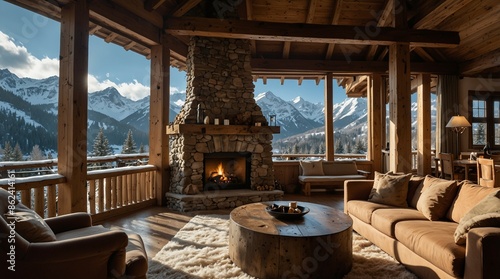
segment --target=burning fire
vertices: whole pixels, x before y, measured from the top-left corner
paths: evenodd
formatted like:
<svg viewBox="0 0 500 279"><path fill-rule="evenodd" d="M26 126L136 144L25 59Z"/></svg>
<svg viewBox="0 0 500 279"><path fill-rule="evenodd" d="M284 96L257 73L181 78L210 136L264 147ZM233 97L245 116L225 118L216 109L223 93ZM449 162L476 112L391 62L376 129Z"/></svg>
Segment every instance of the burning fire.
<svg viewBox="0 0 500 279"><path fill-rule="evenodd" d="M220 162L217 168L217 174L221 176L224 176L224 170L222 162Z"/></svg>

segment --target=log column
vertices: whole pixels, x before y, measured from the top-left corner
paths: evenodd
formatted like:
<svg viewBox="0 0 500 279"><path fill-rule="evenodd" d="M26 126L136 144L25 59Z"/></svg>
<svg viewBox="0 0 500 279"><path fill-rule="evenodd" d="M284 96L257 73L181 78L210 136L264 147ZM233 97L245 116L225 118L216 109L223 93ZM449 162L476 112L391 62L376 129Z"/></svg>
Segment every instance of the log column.
<svg viewBox="0 0 500 279"><path fill-rule="evenodd" d="M66 177L66 183L60 184L58 189L59 193L58 210L59 215L67 214L73 212L87 212L87 189L86 185L87 163L87 129L88 85L87 81L88 73L88 41L89 9L86 0L77 0L69 3L61 8L60 68L59 81L58 136L58 173Z"/></svg>
<svg viewBox="0 0 500 279"><path fill-rule="evenodd" d="M382 124L385 120L383 110L385 111L385 102L381 102L386 99L382 97L382 88L381 83L382 79L380 74L374 74L368 78L368 92L367 96L368 110L368 146L367 159L373 162L373 170L376 171L383 172L382 165L382 149L384 145L382 134L385 133L385 128Z"/></svg>
<svg viewBox="0 0 500 279"><path fill-rule="evenodd" d="M149 140L150 144L149 159L149 163L157 167L155 185L157 204L161 205L165 204L165 194L168 188L169 182L169 146L168 137L165 130L169 120L169 110L170 68L170 54L169 43L165 36L163 36L161 45L156 45L151 48L151 59L150 116L150 136Z"/></svg>
<svg viewBox="0 0 500 279"><path fill-rule="evenodd" d="M431 80L429 74L419 74L417 77L417 92L418 118L417 139L418 143L417 150L417 174L422 175L431 174L431 121L430 86Z"/></svg>
<svg viewBox="0 0 500 279"><path fill-rule="evenodd" d="M411 122L410 63L410 52L408 43L396 43L389 46L389 95L390 101L389 105L390 109L389 113L390 125L390 171L409 173L412 169L411 150L412 146L411 129Z"/></svg>
<svg viewBox="0 0 500 279"><path fill-rule="evenodd" d="M327 161L334 161L334 138L333 115L333 77L332 73L327 73L325 77L325 91L324 95L325 99L325 145L326 149L325 153Z"/></svg>

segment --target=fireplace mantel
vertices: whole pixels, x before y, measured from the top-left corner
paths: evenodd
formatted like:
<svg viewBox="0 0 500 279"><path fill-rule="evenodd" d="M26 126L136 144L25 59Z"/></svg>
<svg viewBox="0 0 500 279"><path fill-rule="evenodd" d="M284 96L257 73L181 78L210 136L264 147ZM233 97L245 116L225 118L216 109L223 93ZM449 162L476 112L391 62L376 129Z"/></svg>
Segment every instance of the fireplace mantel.
<svg viewBox="0 0 500 279"><path fill-rule="evenodd" d="M257 134L275 134L280 133L280 126L259 126L237 125L222 125L188 124L175 124L171 125L167 125L166 130L166 135L189 134L198 134L221 135L234 135Z"/></svg>

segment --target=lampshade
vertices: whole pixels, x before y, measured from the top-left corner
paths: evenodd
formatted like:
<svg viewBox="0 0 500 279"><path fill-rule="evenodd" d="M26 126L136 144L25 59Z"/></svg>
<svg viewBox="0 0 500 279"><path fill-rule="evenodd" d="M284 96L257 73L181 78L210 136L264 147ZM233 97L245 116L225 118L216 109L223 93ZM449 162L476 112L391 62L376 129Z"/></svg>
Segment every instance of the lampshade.
<svg viewBox="0 0 500 279"><path fill-rule="evenodd" d="M464 116L456 115L458 116L453 116L449 121L446 126L448 128L455 128L470 127L471 125L468 121Z"/></svg>
<svg viewBox="0 0 500 279"><path fill-rule="evenodd" d="M464 133L462 132L466 129L465 128L472 126L464 116L456 115L458 116L453 116L449 121L446 126L447 128L451 128L453 130L458 133Z"/></svg>

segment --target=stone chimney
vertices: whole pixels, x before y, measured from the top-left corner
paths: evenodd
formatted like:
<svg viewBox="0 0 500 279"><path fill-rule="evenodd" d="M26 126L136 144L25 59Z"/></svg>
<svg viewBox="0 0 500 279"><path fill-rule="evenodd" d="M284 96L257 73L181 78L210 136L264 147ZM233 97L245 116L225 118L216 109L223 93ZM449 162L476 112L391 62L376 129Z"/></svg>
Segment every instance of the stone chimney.
<svg viewBox="0 0 500 279"><path fill-rule="evenodd" d="M187 85L186 102L172 125L195 127L200 124L194 133L192 129L180 130L170 136L171 193L186 194L196 194L203 191L204 154L218 152L240 152L251 153L250 188L254 190L274 190L274 174L272 158L272 132L264 129L255 129L255 123L259 122L263 126L267 126L267 121L260 108L256 103L254 97L254 87L250 63L251 59L250 44L247 40L198 37L192 37L190 41L187 59ZM225 120L229 120L229 126L222 127L221 132L206 132L208 127L199 122L204 120L199 117L208 119L208 126L214 125L214 119L219 119L219 124L223 125ZM244 131L240 134L233 132L239 129ZM223 132L231 129L229 133Z"/></svg>

